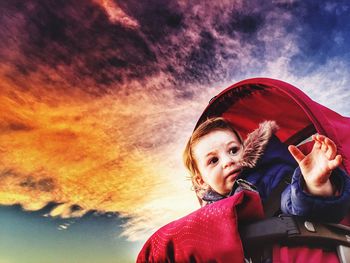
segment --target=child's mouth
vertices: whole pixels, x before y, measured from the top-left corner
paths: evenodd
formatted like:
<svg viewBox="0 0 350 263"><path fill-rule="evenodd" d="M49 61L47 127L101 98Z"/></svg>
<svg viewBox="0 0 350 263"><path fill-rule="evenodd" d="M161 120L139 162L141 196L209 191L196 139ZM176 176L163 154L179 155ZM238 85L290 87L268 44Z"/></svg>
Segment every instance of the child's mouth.
<svg viewBox="0 0 350 263"><path fill-rule="evenodd" d="M226 178L230 177L234 177L232 178L235 179L237 178L241 171L240 167L239 169L234 170L227 175Z"/></svg>

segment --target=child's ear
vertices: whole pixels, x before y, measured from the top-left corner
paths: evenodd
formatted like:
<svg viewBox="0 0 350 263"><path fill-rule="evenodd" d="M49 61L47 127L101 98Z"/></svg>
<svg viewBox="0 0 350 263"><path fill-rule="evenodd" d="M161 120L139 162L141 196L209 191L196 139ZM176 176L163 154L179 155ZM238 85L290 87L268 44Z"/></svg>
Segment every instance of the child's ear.
<svg viewBox="0 0 350 263"><path fill-rule="evenodd" d="M204 181L200 175L196 174L195 179L196 183L202 187L204 186L208 186L207 185Z"/></svg>

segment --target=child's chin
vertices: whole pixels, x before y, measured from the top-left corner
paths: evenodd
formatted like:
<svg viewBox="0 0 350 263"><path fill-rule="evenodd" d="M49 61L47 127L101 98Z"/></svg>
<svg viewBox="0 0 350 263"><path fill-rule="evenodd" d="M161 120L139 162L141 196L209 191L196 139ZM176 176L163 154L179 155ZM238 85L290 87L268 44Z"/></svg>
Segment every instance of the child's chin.
<svg viewBox="0 0 350 263"><path fill-rule="evenodd" d="M226 190L225 193L226 191L228 195L231 191L234 185L234 181L235 182L234 180L231 184L231 182L226 185Z"/></svg>

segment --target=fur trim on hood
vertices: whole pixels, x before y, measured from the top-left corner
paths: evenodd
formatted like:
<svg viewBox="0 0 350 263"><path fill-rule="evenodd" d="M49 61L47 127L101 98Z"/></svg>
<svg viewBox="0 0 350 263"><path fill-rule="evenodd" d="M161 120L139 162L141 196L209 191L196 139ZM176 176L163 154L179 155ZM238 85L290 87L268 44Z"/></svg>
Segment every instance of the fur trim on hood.
<svg viewBox="0 0 350 263"><path fill-rule="evenodd" d="M258 128L249 134L244 142L244 150L242 158L239 164L243 167L250 168L254 168L257 162L263 154L267 144L272 135L278 130L278 126L275 121L265 121L260 123Z"/></svg>

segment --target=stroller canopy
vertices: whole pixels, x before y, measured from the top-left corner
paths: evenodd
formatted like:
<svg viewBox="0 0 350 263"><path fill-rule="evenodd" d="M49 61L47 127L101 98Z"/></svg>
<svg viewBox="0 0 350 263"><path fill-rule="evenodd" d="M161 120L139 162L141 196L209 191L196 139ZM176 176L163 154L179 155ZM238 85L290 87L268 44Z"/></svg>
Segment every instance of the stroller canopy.
<svg viewBox="0 0 350 263"><path fill-rule="evenodd" d="M254 78L239 82L227 88L212 99L197 123L196 127L210 117L221 116L230 121L233 125L244 137L250 132L257 128L258 124L265 120L275 120L280 128L276 135L278 136L281 141L287 144L297 144L313 134L317 132L331 138L337 145L339 154L343 156L343 168L350 174L350 118L342 116L309 98L305 93L288 83L273 79L265 78Z"/></svg>
<svg viewBox="0 0 350 263"><path fill-rule="evenodd" d="M298 144L316 132L328 136L337 144L338 151L343 157L344 168L350 173L350 135L350 119L342 116L312 100L300 90L287 83L273 79L261 78L255 78L242 81L231 86L212 99L198 121L196 127L209 117L221 116L229 120L244 137L258 127L259 123L265 120L275 120L280 127L276 135L286 144ZM242 191L232 196L203 207L184 217L169 223L158 230L149 238L138 255L137 262L244 262L244 252L238 229L238 222L244 222L257 221L263 218L264 214L259 195L254 191ZM276 244L273 250L273 258L275 262L339 262L335 252L314 247L300 246L290 248Z"/></svg>

